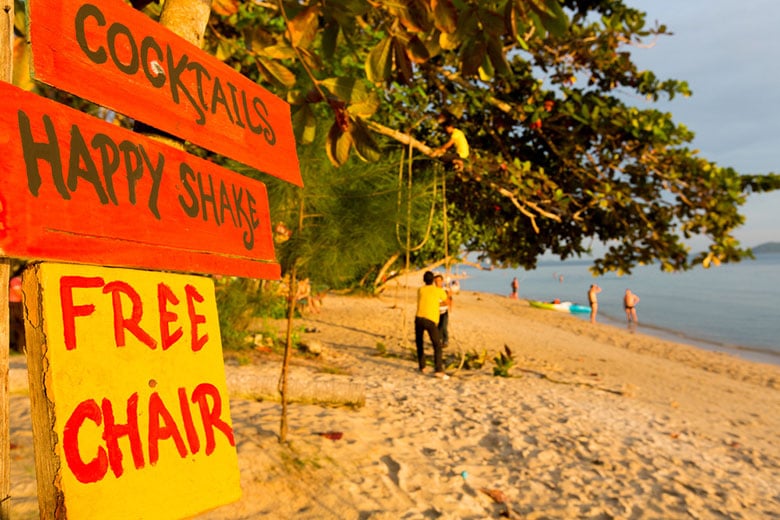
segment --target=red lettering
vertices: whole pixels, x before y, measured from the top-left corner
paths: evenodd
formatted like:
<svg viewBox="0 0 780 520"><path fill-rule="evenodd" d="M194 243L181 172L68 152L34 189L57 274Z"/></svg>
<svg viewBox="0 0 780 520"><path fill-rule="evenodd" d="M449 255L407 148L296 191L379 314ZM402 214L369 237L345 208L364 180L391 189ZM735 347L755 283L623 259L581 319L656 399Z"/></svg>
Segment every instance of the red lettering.
<svg viewBox="0 0 780 520"><path fill-rule="evenodd" d="M127 438L135 469L140 469L145 466L144 451L139 424L139 393L132 393L128 399L126 407L127 419L126 424L116 424L112 402L104 397L100 407L94 399L84 400L75 409L66 422L62 438L64 456L68 467L79 482L94 483L106 478L109 467L117 479L124 474L123 453L120 447L120 439ZM222 402L220 393L212 383L200 383L190 396L184 387L177 388L182 425L177 424L179 417L174 418L159 394L155 391L149 396L148 409L148 462L154 466L160 459L159 446L160 442L171 438L180 457L184 459L187 455L199 453L202 442L195 427L190 403L197 404L205 433L205 455L211 455L216 449L215 429L223 434L231 446L236 447L232 428L222 417ZM102 438L105 444L95 446L95 456L87 463L82 456L84 447L79 447L79 433L87 420L103 428ZM186 445L182 434L182 429L186 435Z"/></svg>
<svg viewBox="0 0 780 520"><path fill-rule="evenodd" d="M144 466L144 461L141 441L138 424L138 393L133 393L127 401L127 423L123 425L116 424L114 417L112 403L107 399L102 399L102 409L105 422L103 437L108 450L110 466L115 476L120 477L124 472L122 464L123 455L119 447L118 439L127 435L130 444L132 457L136 470Z"/></svg>
<svg viewBox="0 0 780 520"><path fill-rule="evenodd" d="M150 464L155 464L159 458L159 449L158 442L165 439L172 438L181 457L183 458L187 455L187 451L180 433L170 413L164 404L158 393L154 392L150 397L149 406L149 429L148 433L149 453ZM161 426L160 418L165 425Z"/></svg>
<svg viewBox="0 0 780 520"><path fill-rule="evenodd" d="M179 404L184 424L184 428L191 453L196 454L200 448L200 442L195 429L187 394L185 388L181 387L178 390Z"/></svg>
<svg viewBox="0 0 780 520"><path fill-rule="evenodd" d="M202 420L206 436L206 455L210 455L214 450L216 445L213 429L215 428L221 431L227 438L231 446L235 446L234 436L231 426L222 420L220 416L222 408L221 401L221 397L217 389L214 385L207 383L202 383L195 388L192 397L192 402L199 405ZM210 396L213 403L213 407L209 407L208 399Z"/></svg>
<svg viewBox="0 0 780 520"><path fill-rule="evenodd" d="M73 289L78 288L93 288L102 287L104 283L103 279L99 277L63 276L60 280L60 297L62 309L64 337L66 350L72 350L76 348L75 318L92 314L95 310L94 304L79 305L75 305L73 295Z"/></svg>
<svg viewBox="0 0 780 520"><path fill-rule="evenodd" d="M163 351L168 350L184 337L183 327L178 325L179 315L174 308L180 304L180 299L169 286L162 282L157 284L157 302L159 314L160 339L153 337L141 324L144 314L144 302L141 294L127 282L117 280L107 283L100 277L62 276L60 280L60 296L63 320L63 327L66 350L76 349L76 318L89 316L96 312L96 303L76 305L75 289L102 288L102 293L111 296L113 316L114 338L117 347L125 347L128 341L126 336L128 332L143 344L153 350L161 343ZM187 316L190 328L190 348L194 353L203 349L210 339L208 332L200 333L206 321L206 315L198 312L198 305L206 300L193 285L187 283L184 287Z"/></svg>
<svg viewBox="0 0 780 520"><path fill-rule="evenodd" d="M170 288L163 283L158 283L158 303L160 318L160 327L162 343L162 349L167 350L180 339L183 334L180 326L171 335L169 323L174 322L178 319L178 315L174 311L169 311L167 305L169 302L175 305L179 303L178 299Z"/></svg>
<svg viewBox="0 0 780 520"><path fill-rule="evenodd" d="M126 282L114 281L106 285L103 289L103 293L111 293L112 299L114 319L114 332L116 344L119 348L126 345L125 335L124 331L126 330L133 334L137 339L152 349L157 348L157 341L141 328L140 321L143 314L143 307L140 295ZM132 306L132 310L130 318L125 318L122 308L122 303L121 294L125 295L130 299Z"/></svg>
<svg viewBox="0 0 780 520"><path fill-rule="evenodd" d="M85 420L89 419L99 426L101 425L101 411L95 400L90 399L79 404L66 423L63 434L63 451L68 466L78 481L84 483L93 483L102 479L106 474L108 466L108 458L104 448L98 447L96 456L86 464L81 457L78 439L79 431Z"/></svg>
<svg viewBox="0 0 780 520"><path fill-rule="evenodd" d="M195 287L189 284L185 285L185 291L187 298L187 306L191 327L192 351L196 352L202 349L209 339L208 333L198 338L198 324L205 323L206 319L204 315L198 314L196 312L194 302L200 303L204 301L204 297L200 295Z"/></svg>

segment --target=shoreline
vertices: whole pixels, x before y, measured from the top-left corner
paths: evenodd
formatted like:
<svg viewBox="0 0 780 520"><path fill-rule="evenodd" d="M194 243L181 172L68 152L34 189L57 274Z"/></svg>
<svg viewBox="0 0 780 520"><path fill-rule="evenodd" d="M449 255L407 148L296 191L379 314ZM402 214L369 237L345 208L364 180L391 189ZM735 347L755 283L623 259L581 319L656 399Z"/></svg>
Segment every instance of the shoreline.
<svg viewBox="0 0 780 520"><path fill-rule="evenodd" d="M455 361L466 353L484 354L485 365L469 369L449 366L450 380L443 381L417 372L413 344L413 321L416 285L388 289L379 297L326 295L320 314L308 314L294 322L304 339L318 341L323 347L320 356L294 354L290 378L301 383L358 385L365 391L365 404L358 408L297 403L290 404L288 445L278 443L280 404L258 396L257 380L279 375L279 355L258 354L244 361L228 355L225 368L243 492L241 500L196 517L202 520L261 518L319 520L387 520L399 518L497 519L503 517L531 519L558 518L766 518L780 515L777 491L780 486L780 368L701 349L529 307L526 303L487 293L463 291L456 297L450 320L450 347L444 352ZM26 375L18 356L13 356L11 380L12 518L38 518L28 399L25 393ZM495 354L509 346L515 362L507 378L492 375ZM282 332L284 321L274 323Z"/></svg>
<svg viewBox="0 0 780 520"><path fill-rule="evenodd" d="M645 325L640 322L637 332L663 340L693 346L707 351L728 354L745 360L776 365L780 366L780 352L771 351L763 348L725 343L721 343L692 336L680 331L651 325ZM626 330L627 328L621 320L612 316L599 313L600 323L620 329Z"/></svg>
<svg viewBox="0 0 780 520"><path fill-rule="evenodd" d="M651 325L643 324L641 319L636 333L664 341L682 344L711 352L730 355L745 361L770 364L780 366L780 352L769 350L765 348L738 344L733 344L704 339L695 336L689 335L682 331ZM395 287L410 290L419 285L423 272L430 269L422 269L398 277L388 284L389 289ZM599 324L611 327L625 332L629 329L625 324L623 316L617 317L611 314L607 314L601 309L597 319ZM500 298L510 299L506 293L461 288L461 291L489 295ZM588 315L570 314L575 318L585 322L589 322ZM529 298L521 296L516 301L528 304ZM466 280L473 277L466 272L462 277ZM553 311L547 311L566 317L570 317L565 313L557 313Z"/></svg>
<svg viewBox="0 0 780 520"><path fill-rule="evenodd" d="M495 273L478 273L466 288L508 296L510 279L516 275L520 280L520 297L537 300L550 300L554 297L583 304L588 284L597 283L602 287L600 316L620 327L625 325L621 296L626 287L630 287L644 299L638 308L640 325L649 334L717 351L727 351L737 355L779 364L772 356L780 357L780 344L777 339L774 310L780 303L780 299L771 288L773 283L780 280L780 258L766 258L762 256L754 262L730 264L714 269L695 269L674 273L665 273L650 265L640 267L624 278L610 273L595 277L589 272L588 261L542 262L532 271L511 268ZM549 275L554 272L565 274L565 282L559 283Z"/></svg>

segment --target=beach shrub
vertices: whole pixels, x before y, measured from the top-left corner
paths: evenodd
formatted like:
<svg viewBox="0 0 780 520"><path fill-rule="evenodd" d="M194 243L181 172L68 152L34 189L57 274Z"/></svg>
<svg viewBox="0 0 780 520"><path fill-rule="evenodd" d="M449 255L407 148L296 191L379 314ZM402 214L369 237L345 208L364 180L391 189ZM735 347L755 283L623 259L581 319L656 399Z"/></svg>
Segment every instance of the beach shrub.
<svg viewBox="0 0 780 520"><path fill-rule="evenodd" d="M255 347L253 340L247 341L247 334L253 322L259 317L271 319L283 319L286 314L286 299L278 290L277 284L252 279L233 277L220 277L215 280L216 300L223 346L224 350L242 350ZM262 333L263 337L271 337L273 345L278 343L275 330L264 322Z"/></svg>
<svg viewBox="0 0 780 520"><path fill-rule="evenodd" d="M509 370L514 366L515 362L512 356L512 352L507 345L504 345L504 351L499 353L499 355L494 358L495 365L493 371L494 376L509 377Z"/></svg>

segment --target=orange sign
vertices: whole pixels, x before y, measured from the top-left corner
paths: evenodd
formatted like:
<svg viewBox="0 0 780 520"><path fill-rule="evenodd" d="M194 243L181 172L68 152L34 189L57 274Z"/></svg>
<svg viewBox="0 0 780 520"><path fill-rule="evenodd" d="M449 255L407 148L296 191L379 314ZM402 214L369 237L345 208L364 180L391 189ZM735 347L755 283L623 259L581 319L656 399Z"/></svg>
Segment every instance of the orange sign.
<svg viewBox="0 0 780 520"><path fill-rule="evenodd" d="M81 0L28 0L35 78L125 114L160 129L297 185L302 186L288 104L212 56L189 43L120 0L103 0L92 2Z"/></svg>
<svg viewBox="0 0 780 520"><path fill-rule="evenodd" d="M44 485L54 485L68 518L182 518L237 500L241 495L236 449L229 408L213 282L209 278L108 268L44 263L25 274L25 296L47 345L30 344L31 387L44 395L32 395L34 426L54 431L53 455L59 462ZM36 458L52 457L36 446Z"/></svg>
<svg viewBox="0 0 780 520"><path fill-rule="evenodd" d="M69 108L0 82L0 217L0 255L185 272L195 272L271 279L280 277L280 268L275 258L266 187L262 183Z"/></svg>

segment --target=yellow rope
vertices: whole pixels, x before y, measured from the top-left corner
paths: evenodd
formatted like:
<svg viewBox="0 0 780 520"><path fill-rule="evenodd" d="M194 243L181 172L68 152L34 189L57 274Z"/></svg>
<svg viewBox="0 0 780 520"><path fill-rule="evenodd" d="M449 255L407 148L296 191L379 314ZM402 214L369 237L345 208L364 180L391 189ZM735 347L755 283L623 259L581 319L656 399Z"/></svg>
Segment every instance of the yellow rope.
<svg viewBox="0 0 780 520"><path fill-rule="evenodd" d="M433 218L435 213L436 197L438 183L436 181L436 174L434 174L434 178L432 200L427 227L423 238L418 245L411 246L412 197L412 192L413 182L412 175L413 151L410 143L409 148L408 171L407 190L407 222L406 245L402 243L400 235L400 219L396 220L396 235L397 241L400 246L405 247L406 253L406 270L408 273L409 267L409 253L417 251L423 247L429 238L432 228ZM404 156L402 151L401 160L399 166L399 176L397 205L399 214L401 210L403 194L403 168Z"/></svg>
<svg viewBox="0 0 780 520"><path fill-rule="evenodd" d="M436 175L434 172L433 193L431 207L426 232L421 242L412 248L411 243L411 233L412 221L413 155L412 143L410 141L409 146L407 167L408 171L408 176L406 189L407 197L407 223L405 244L401 242L400 227L400 218L396 220L396 236L399 246L404 247L405 253L405 273L409 273L410 269L410 253L421 249L429 239L435 212L437 184ZM405 155L403 150L399 164L398 191L397 208L399 215L401 211L404 191L404 159ZM401 339L399 343L403 348L407 343L406 339L407 323L407 305L408 289L404 293L404 299L402 308Z"/></svg>

